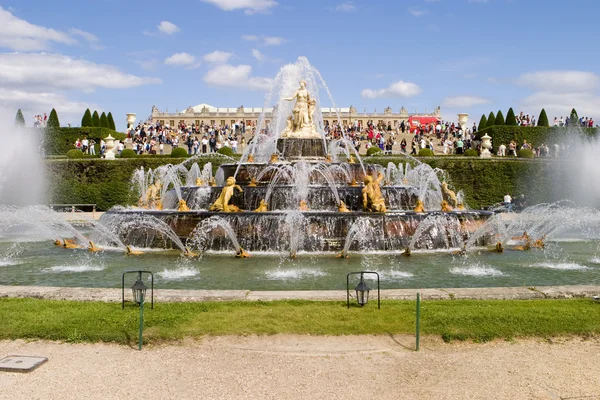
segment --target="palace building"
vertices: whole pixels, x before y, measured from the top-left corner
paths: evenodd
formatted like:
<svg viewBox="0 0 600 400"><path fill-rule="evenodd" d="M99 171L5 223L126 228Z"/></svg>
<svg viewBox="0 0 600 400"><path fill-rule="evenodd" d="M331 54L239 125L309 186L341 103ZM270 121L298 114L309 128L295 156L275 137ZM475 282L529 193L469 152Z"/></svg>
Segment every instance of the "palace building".
<svg viewBox="0 0 600 400"><path fill-rule="evenodd" d="M163 125L167 125L173 127L183 123L187 125L214 124L232 126L243 121L246 127L256 126L262 112L265 111L265 123L269 125L273 108L251 108L242 106L235 108L226 108L216 107L206 104L200 104L193 107L189 107L184 111L172 113L160 111L156 106L152 107L151 121L153 124L159 122ZM420 124L428 124L441 119L440 106L431 113L409 113L403 106L396 114L389 106L379 113L375 110L371 112L360 112L355 108L351 106L347 108L338 108L339 117L343 125L350 125L357 121L362 126L366 126L367 122L371 121L375 124L390 125L394 128L403 122L407 125L413 127ZM324 124L332 125L338 118L335 108L321 108Z"/></svg>

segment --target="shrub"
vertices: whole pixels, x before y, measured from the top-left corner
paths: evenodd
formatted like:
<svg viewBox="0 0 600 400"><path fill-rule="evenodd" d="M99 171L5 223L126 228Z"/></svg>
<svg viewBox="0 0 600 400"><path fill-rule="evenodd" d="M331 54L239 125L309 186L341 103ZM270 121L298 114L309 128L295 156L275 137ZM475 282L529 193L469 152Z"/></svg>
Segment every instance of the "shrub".
<svg viewBox="0 0 600 400"><path fill-rule="evenodd" d="M23 115L21 109L18 109L15 118L15 125L22 127L25 126L25 120Z"/></svg>
<svg viewBox="0 0 600 400"><path fill-rule="evenodd" d="M596 128L588 128L569 133L567 127L544 127L538 126L534 127L526 126L494 126L477 133L482 136L486 133L493 138L493 144L510 143L511 140L515 140L519 145L525 140L534 146L538 146L542 144L546 144L551 145L555 143L560 143L566 139L572 140L574 135L581 135L581 139L587 139L591 137L595 137L600 134L600 130Z"/></svg>
<svg viewBox="0 0 600 400"><path fill-rule="evenodd" d="M81 125L81 127L91 127L93 126L93 122L91 113L88 107L85 112L82 118Z"/></svg>
<svg viewBox="0 0 600 400"><path fill-rule="evenodd" d="M573 108L570 115L569 120L570 125L578 125L579 118L577 113L575 109Z"/></svg>
<svg viewBox="0 0 600 400"><path fill-rule="evenodd" d="M537 126L544 127L550 127L547 115L545 111L545 109L542 109L539 116L537 124Z"/></svg>
<svg viewBox="0 0 600 400"><path fill-rule="evenodd" d="M383 152L379 147L375 146L372 146L367 149L367 156L371 156L380 154Z"/></svg>
<svg viewBox="0 0 600 400"><path fill-rule="evenodd" d="M186 149L178 147L172 150L171 155L172 158L181 158L188 157L188 154Z"/></svg>
<svg viewBox="0 0 600 400"><path fill-rule="evenodd" d="M533 158L534 156L533 151L529 149L522 149L517 152L518 157L523 158Z"/></svg>
<svg viewBox="0 0 600 400"><path fill-rule="evenodd" d="M230 156L230 157L234 155L233 149L227 146L223 146L225 147L222 147L216 152L223 155Z"/></svg>
<svg viewBox="0 0 600 400"><path fill-rule="evenodd" d="M121 153L120 157L123 158L133 158L137 157L137 155L134 150L130 149L124 149Z"/></svg>
<svg viewBox="0 0 600 400"><path fill-rule="evenodd" d="M66 154L67 158L70 159L79 159L84 158L84 155L82 151L78 149L70 149Z"/></svg>
<svg viewBox="0 0 600 400"><path fill-rule="evenodd" d="M92 126L95 127L101 127L100 124L100 118L98 112L97 113L96 109L92 115Z"/></svg>
<svg viewBox="0 0 600 400"><path fill-rule="evenodd" d="M118 140L125 140L125 135L106 128L82 127L78 128L69 128L64 127L56 129L46 129L44 145L46 155L64 155L68 150L72 149L77 138L82 139L84 135L89 139L95 141L98 145L101 139L106 138L109 134Z"/></svg>
<svg viewBox="0 0 600 400"><path fill-rule="evenodd" d="M418 156L434 156L434 152L430 149L426 148L419 150Z"/></svg>
<svg viewBox="0 0 600 400"><path fill-rule="evenodd" d="M111 129L116 131L116 126L111 112L110 111L107 115L107 118L109 126L107 126Z"/></svg>
<svg viewBox="0 0 600 400"><path fill-rule="evenodd" d="M56 110L53 108L50 113L47 123L47 127L51 129L56 129L60 128L60 124Z"/></svg>
<svg viewBox="0 0 600 400"><path fill-rule="evenodd" d="M486 128L488 128L495 125L495 116L493 112L490 112L489 116L488 116Z"/></svg>
<svg viewBox="0 0 600 400"><path fill-rule="evenodd" d="M478 151L475 149L468 149L464 151L464 156L473 157L478 157L479 155Z"/></svg>
<svg viewBox="0 0 600 400"><path fill-rule="evenodd" d="M510 109L508 110L505 122L505 125L512 126L518 126L514 112L512 108L508 108Z"/></svg>
<svg viewBox="0 0 600 400"><path fill-rule="evenodd" d="M496 116L495 121L495 125L505 125L505 122L503 114L501 110L499 110Z"/></svg>
<svg viewBox="0 0 600 400"><path fill-rule="evenodd" d="M105 113L103 111L100 117L100 127L109 128L109 125L107 117Z"/></svg>
<svg viewBox="0 0 600 400"><path fill-rule="evenodd" d="M487 126L487 119L485 115L486 114L483 114L480 120L478 127L478 131L485 129Z"/></svg>

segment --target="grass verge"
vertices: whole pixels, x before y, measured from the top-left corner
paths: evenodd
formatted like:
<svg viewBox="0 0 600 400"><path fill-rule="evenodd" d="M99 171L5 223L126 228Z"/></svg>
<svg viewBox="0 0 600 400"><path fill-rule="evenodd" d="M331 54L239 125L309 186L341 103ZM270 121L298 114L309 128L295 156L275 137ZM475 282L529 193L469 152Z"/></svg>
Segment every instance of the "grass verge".
<svg viewBox="0 0 600 400"><path fill-rule="evenodd" d="M276 301L272 302L214 302L192 303L157 303L154 310L145 308L144 342L156 343L206 335L289 334L333 335L387 334L412 334L415 330L415 303L410 301L384 301L380 311L371 303L363 308L353 306L348 311L344 302ZM496 338L507 339L523 337L590 336L600 333L600 306L589 299L565 300L521 300L483 301L477 300L423 301L421 312L421 333L425 335L438 335L447 341L458 340L488 341ZM33 299L0 299L0 339L43 339L73 342L113 342L125 344L135 343L137 339L139 309L130 305L122 311L119 303L60 301Z"/></svg>

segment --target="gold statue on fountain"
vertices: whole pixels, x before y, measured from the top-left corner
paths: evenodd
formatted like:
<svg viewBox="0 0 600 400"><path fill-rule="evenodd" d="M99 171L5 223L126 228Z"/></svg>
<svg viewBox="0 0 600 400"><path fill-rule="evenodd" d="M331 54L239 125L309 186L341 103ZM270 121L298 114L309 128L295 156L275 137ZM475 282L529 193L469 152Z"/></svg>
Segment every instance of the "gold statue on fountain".
<svg viewBox="0 0 600 400"><path fill-rule="evenodd" d="M310 97L310 93L306 88L306 81L302 79L299 83L300 86L292 96L288 98L283 99L287 101L296 101L292 112L292 116L288 117L286 129L281 133L280 137L299 138L321 138L321 135L317 131L313 122L313 118L316 107L316 100Z"/></svg>
<svg viewBox="0 0 600 400"><path fill-rule="evenodd" d="M251 178L251 182L246 186L251 187L256 187L258 182L257 182L255 177L254 176Z"/></svg>
<svg viewBox="0 0 600 400"><path fill-rule="evenodd" d="M347 207L344 201L340 200L338 207L338 212L350 212L350 211Z"/></svg>
<svg viewBox="0 0 600 400"><path fill-rule="evenodd" d="M458 201L455 192L450 189L449 188L447 182L443 181L441 185L441 189L443 201L445 201L448 206L450 207L449 210L450 211L455 208L459 206ZM443 209L442 207L442 211L447 211Z"/></svg>
<svg viewBox="0 0 600 400"><path fill-rule="evenodd" d="M306 200L301 200L299 204L298 210L301 211L309 211L308 204Z"/></svg>
<svg viewBox="0 0 600 400"><path fill-rule="evenodd" d="M261 199L258 207L253 211L258 212L267 212L268 210L268 205L265 199Z"/></svg>
<svg viewBox="0 0 600 400"><path fill-rule="evenodd" d="M182 199L178 201L178 210L176 211L182 212L186 212L190 211L189 207L187 205L186 201Z"/></svg>
<svg viewBox="0 0 600 400"><path fill-rule="evenodd" d="M234 189L237 189L240 193L243 192L242 188L238 185L237 185L234 177L229 177L226 182L226 186L222 190L220 195L216 201L210 206L209 211L234 212L241 211L238 207L234 205L230 205L229 203L234 193Z"/></svg>
<svg viewBox="0 0 600 400"><path fill-rule="evenodd" d="M162 205L161 196L162 186L161 181L157 179L154 183L150 185L146 191L146 193L142 195L138 201L138 206L142 208L146 208L162 210Z"/></svg>
<svg viewBox="0 0 600 400"><path fill-rule="evenodd" d="M380 172L377 179L373 181L373 177L369 175L366 175L364 181L365 186L362 190L363 198L363 210L370 212L386 212L386 208L385 201L381 192L380 184L384 178L383 174Z"/></svg>
<svg viewBox="0 0 600 400"><path fill-rule="evenodd" d="M195 181L195 185L198 186L202 186L204 185L204 181L201 179L203 178L197 177Z"/></svg>
<svg viewBox="0 0 600 400"><path fill-rule="evenodd" d="M425 211L424 204L422 200L420 199L419 198L416 202L416 207L412 210L417 213L424 213Z"/></svg>

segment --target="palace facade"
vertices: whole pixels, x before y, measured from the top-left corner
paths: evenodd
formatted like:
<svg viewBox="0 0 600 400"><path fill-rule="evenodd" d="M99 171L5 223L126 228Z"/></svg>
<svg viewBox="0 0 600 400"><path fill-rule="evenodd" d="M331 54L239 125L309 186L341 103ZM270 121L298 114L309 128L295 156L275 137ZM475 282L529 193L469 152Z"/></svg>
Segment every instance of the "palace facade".
<svg viewBox="0 0 600 400"><path fill-rule="evenodd" d="M153 124L159 122L163 125L167 125L173 127L183 123L187 125L213 124L233 126L243 121L246 127L256 126L262 112L265 111L265 123L270 124L273 108L251 108L242 106L235 108L226 108L216 107L206 104L201 104L194 107L188 107L185 111L172 113L160 111L156 106L152 107L151 121ZM436 108L433 113L410 113L403 107L396 114L391 107L387 107L381 112L366 112L359 112L355 107L351 106L347 108L338 108L338 114L334 108L321 108L324 124L331 125L336 122L339 114L342 124L350 125L357 121L362 126L366 126L367 122L371 121L375 124L390 125L394 128L403 122L407 125L419 124L419 118L428 121L441 118L440 107Z"/></svg>

